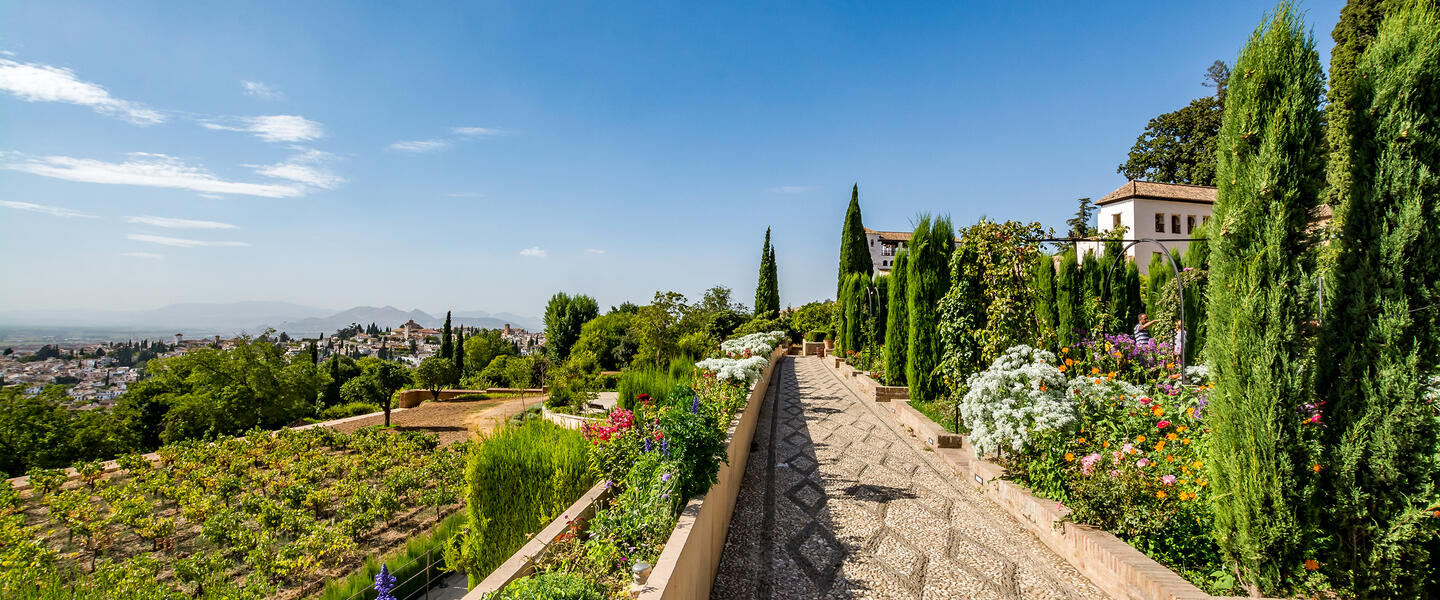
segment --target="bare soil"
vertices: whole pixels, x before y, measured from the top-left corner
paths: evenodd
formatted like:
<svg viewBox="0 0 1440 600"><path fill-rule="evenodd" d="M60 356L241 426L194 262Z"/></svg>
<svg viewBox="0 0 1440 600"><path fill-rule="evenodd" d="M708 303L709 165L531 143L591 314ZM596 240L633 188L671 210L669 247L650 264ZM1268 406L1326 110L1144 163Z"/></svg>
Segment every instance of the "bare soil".
<svg viewBox="0 0 1440 600"><path fill-rule="evenodd" d="M463 401L426 402L414 408L392 413L391 424L397 431L421 431L438 435L442 446L475 437L501 424L527 407L543 402L544 398L540 396L528 397ZM332 426L337 431L350 432L366 427L384 424L383 414L354 420Z"/></svg>

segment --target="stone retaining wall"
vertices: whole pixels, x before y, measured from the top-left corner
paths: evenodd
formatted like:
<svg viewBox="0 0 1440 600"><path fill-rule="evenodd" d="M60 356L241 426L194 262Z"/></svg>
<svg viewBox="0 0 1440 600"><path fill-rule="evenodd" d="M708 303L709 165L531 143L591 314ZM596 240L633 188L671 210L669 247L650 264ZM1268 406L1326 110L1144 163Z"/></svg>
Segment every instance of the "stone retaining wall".
<svg viewBox="0 0 1440 600"><path fill-rule="evenodd" d="M493 395L510 394L539 395L548 392L548 386L540 388L492 388L472 390L454 389L440 390L437 396L428 390L420 389L403 390L398 392L397 405L404 408L412 408L426 401L443 401L469 395L489 394Z"/></svg>
<svg viewBox="0 0 1440 600"><path fill-rule="evenodd" d="M497 592L513 581L533 572L535 564L548 555L551 545L573 525L581 525L593 517L602 501L609 496L610 490L603 481L598 483L568 507L564 513L549 524L464 596L462 600L484 600L489 594Z"/></svg>

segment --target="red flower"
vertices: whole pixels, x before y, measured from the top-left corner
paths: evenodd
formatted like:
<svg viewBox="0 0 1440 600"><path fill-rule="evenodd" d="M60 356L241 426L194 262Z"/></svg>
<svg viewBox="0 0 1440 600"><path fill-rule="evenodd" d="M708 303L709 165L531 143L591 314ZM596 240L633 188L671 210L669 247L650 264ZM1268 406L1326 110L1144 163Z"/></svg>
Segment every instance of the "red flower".
<svg viewBox="0 0 1440 600"><path fill-rule="evenodd" d="M1167 420L1163 420L1156 423L1157 428L1162 429L1168 427L1171 423Z"/></svg>

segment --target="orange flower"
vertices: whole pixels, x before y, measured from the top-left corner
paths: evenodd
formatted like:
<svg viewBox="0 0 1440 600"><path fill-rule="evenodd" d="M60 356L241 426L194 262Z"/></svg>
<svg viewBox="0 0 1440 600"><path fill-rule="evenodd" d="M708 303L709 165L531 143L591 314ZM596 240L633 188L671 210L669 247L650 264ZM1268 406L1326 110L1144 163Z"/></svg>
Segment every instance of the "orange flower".
<svg viewBox="0 0 1440 600"><path fill-rule="evenodd" d="M1087 440L1083 437L1079 437L1081 438L1077 438L1076 442L1079 444L1085 444Z"/></svg>
<svg viewBox="0 0 1440 600"><path fill-rule="evenodd" d="M1174 462L1174 459L1175 460L1173 455L1169 455L1167 454L1165 458L1166 462Z"/></svg>
<svg viewBox="0 0 1440 600"><path fill-rule="evenodd" d="M1205 487L1209 484L1206 480L1200 479L1198 480L1197 481L1197 485L1201 487Z"/></svg>
<svg viewBox="0 0 1440 600"><path fill-rule="evenodd" d="M1063 347L1061 350L1062 354L1068 353L1069 352L1069 348L1067 347Z"/></svg>
<svg viewBox="0 0 1440 600"><path fill-rule="evenodd" d="M1172 432L1166 435L1166 439L1173 441L1177 439L1178 438L1177 434Z"/></svg>
<svg viewBox="0 0 1440 600"><path fill-rule="evenodd" d="M1188 431L1188 427L1184 426L1179 426L1177 429L1178 432L1183 433L1187 431ZM1193 408L1192 408L1188 410L1193 413Z"/></svg>
<svg viewBox="0 0 1440 600"><path fill-rule="evenodd" d="M1123 353L1119 351L1117 351L1112 354L1116 357L1119 358L1123 357Z"/></svg>
<svg viewBox="0 0 1440 600"><path fill-rule="evenodd" d="M1107 448L1111 445L1110 444L1108 441L1104 441L1102 447Z"/></svg>
<svg viewBox="0 0 1440 600"><path fill-rule="evenodd" d="M1152 414L1158 417L1163 416L1164 412L1164 408L1156 404L1151 410Z"/></svg>
<svg viewBox="0 0 1440 600"><path fill-rule="evenodd" d="M1074 454L1070 452L1067 452L1064 456L1064 457L1067 462L1073 462L1075 458Z"/></svg>
<svg viewBox="0 0 1440 600"><path fill-rule="evenodd" d="M1039 389L1043 392L1048 390L1047 386L1041 385Z"/></svg>
<svg viewBox="0 0 1440 600"><path fill-rule="evenodd" d="M1136 437L1136 443L1141 443L1145 442L1147 438L1143 435L1141 435Z"/></svg>
<svg viewBox="0 0 1440 600"><path fill-rule="evenodd" d="M1312 468L1313 472L1318 473L1322 470L1322 466L1318 464L1314 464L1316 465L1312 465Z"/></svg>
<svg viewBox="0 0 1440 600"><path fill-rule="evenodd" d="M1195 409L1194 407L1190 407L1186 409L1186 415L1189 417L1193 418Z"/></svg>
<svg viewBox="0 0 1440 600"><path fill-rule="evenodd" d="M1072 366L1074 361L1070 358L1066 358L1065 361L1065 365L1068 366Z"/></svg>
<svg viewBox="0 0 1440 600"><path fill-rule="evenodd" d="M1310 571L1314 571L1318 569L1318 562L1313 559L1307 559L1305 562L1305 568Z"/></svg>
<svg viewBox="0 0 1440 600"><path fill-rule="evenodd" d="M1166 369L1169 370L1173 370L1175 367L1175 363L1169 361L1166 365Z"/></svg>
<svg viewBox="0 0 1440 600"><path fill-rule="evenodd" d="M1161 490L1156 492L1156 497L1160 499L1163 499L1167 497L1167 493L1165 491Z"/></svg>
<svg viewBox="0 0 1440 600"><path fill-rule="evenodd" d="M1203 468L1203 462L1197 460L1193 462L1191 466L1196 469L1200 469Z"/></svg>
<svg viewBox="0 0 1440 600"><path fill-rule="evenodd" d="M1057 369L1061 372L1065 372L1068 368L1064 365L1060 365Z"/></svg>
<svg viewBox="0 0 1440 600"><path fill-rule="evenodd" d="M1190 443L1190 439L1187 437L1182 440L1182 444L1187 445Z"/></svg>
<svg viewBox="0 0 1440 600"><path fill-rule="evenodd" d="M1102 371L1097 367L1092 367L1091 371L1091 375L1098 374Z"/></svg>
<svg viewBox="0 0 1440 600"><path fill-rule="evenodd" d="M1164 447L1166 443L1164 439L1156 443L1153 449L1157 452L1161 451Z"/></svg>

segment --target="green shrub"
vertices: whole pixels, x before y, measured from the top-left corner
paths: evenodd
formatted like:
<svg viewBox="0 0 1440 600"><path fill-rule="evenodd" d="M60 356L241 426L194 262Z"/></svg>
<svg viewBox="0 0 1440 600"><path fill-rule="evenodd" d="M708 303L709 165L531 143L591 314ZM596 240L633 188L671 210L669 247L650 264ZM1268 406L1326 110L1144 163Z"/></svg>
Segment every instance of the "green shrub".
<svg viewBox="0 0 1440 600"><path fill-rule="evenodd" d="M908 340L909 352L906 373L911 398L926 401L933 401L941 397L943 385L938 369L943 353L942 342L938 333L939 321L937 306L950 287L950 274L949 261L955 247L954 230L948 217L931 218L927 215L921 218L914 232L909 249L908 270L906 279L907 307L909 318Z"/></svg>
<svg viewBox="0 0 1440 600"><path fill-rule="evenodd" d="M493 600L605 600L605 589L576 574L556 571L551 571L536 575L524 577L513 582L497 595Z"/></svg>
<svg viewBox="0 0 1440 600"><path fill-rule="evenodd" d="M887 321L884 339L884 360L885 384L895 386L906 385L905 373L908 357L908 334L909 316L907 300L908 260L908 251L899 251L894 260L887 292Z"/></svg>
<svg viewBox="0 0 1440 600"><path fill-rule="evenodd" d="M776 318L756 318L751 320L737 328L731 334L732 339L755 333L767 333L773 331L786 331L787 333L791 331L791 325L789 321L778 317Z"/></svg>
<svg viewBox="0 0 1440 600"><path fill-rule="evenodd" d="M332 420L345 418L378 412L382 410L378 404L363 402L352 402L331 407L326 409L320 413L320 417L324 420Z"/></svg>
<svg viewBox="0 0 1440 600"><path fill-rule="evenodd" d="M473 583L480 581L585 492L594 482L587 465L587 447L580 433L560 427L545 420L532 420L519 427L503 427L491 433L472 449L466 469L468 522L460 535L455 567L464 568Z"/></svg>
<svg viewBox="0 0 1440 600"><path fill-rule="evenodd" d="M687 385L693 379L694 361L687 358L672 359L670 366L665 369L644 368L628 370L622 373L616 385L618 396L618 406L633 410L642 394L646 395L654 402L665 400L678 385Z"/></svg>
<svg viewBox="0 0 1440 600"><path fill-rule="evenodd" d="M445 519L427 533L408 539L403 550L382 560L399 584L391 593L398 598L406 598L425 590L427 579L439 580L447 570L443 558L444 548L461 529L466 519L464 512L456 512ZM377 596L373 588L376 574L380 571L382 561L372 556L367 559L361 568L346 577L329 580L318 600L372 600ZM425 574L428 567L430 574L428 578Z"/></svg>
<svg viewBox="0 0 1440 600"><path fill-rule="evenodd" d="M825 338L830 334L826 331L820 330L818 331L812 331L806 334L805 340L811 342L823 342Z"/></svg>

